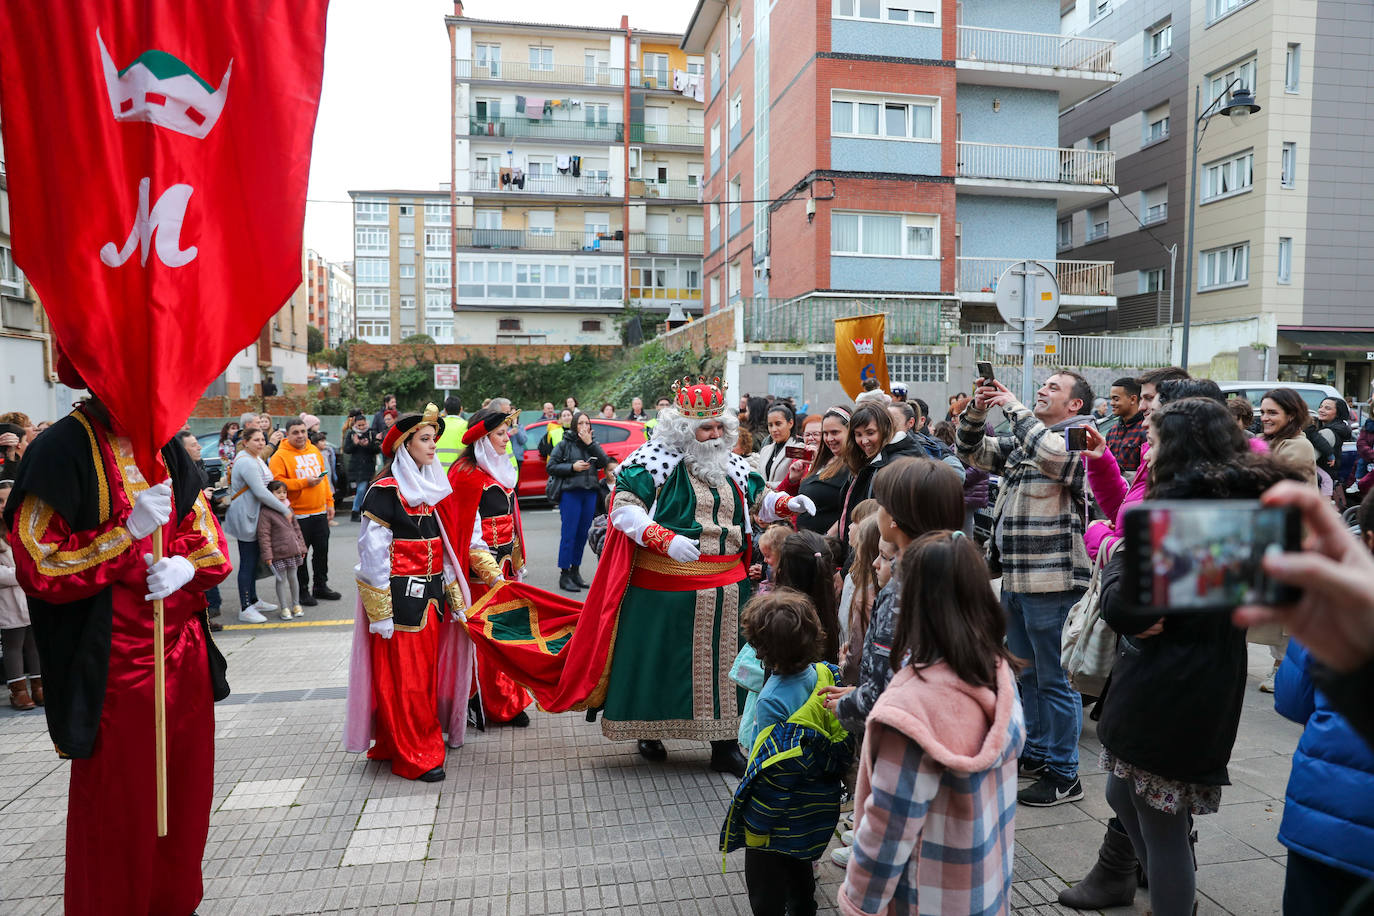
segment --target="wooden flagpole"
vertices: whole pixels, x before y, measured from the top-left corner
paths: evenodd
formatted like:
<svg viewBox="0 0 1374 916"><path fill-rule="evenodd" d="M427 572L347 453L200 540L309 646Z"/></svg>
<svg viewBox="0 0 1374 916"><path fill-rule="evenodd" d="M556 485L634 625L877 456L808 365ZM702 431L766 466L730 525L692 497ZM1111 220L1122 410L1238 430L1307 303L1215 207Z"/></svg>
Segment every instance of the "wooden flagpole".
<svg viewBox="0 0 1374 916"><path fill-rule="evenodd" d="M154 702L156 807L157 837L164 837L168 835L166 750L164 600L159 598L153 601ZM163 530L159 526L152 534L154 560L155 564L163 558Z"/></svg>

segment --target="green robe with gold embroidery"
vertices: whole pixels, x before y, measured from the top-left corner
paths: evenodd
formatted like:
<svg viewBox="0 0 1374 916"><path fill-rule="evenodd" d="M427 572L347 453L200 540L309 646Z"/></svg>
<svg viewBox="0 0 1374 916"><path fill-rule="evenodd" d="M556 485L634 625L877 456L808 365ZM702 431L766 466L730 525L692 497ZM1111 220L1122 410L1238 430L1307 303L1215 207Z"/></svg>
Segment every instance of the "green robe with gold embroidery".
<svg viewBox="0 0 1374 916"><path fill-rule="evenodd" d="M602 733L613 740L642 739L734 740L745 694L727 675L741 645L738 614L753 590L747 575L734 584L699 590L650 589L635 584L633 571L620 610L603 712ZM733 479L717 488L689 474L686 461L679 461L659 488L647 467L625 466L617 477L615 505L638 505L650 512L655 522L676 534L699 540L702 557L746 554L738 563L747 563L746 511L757 508L767 488L761 476L750 471L742 494ZM635 547L634 567L673 564L647 548ZM718 571L721 564L692 564Z"/></svg>

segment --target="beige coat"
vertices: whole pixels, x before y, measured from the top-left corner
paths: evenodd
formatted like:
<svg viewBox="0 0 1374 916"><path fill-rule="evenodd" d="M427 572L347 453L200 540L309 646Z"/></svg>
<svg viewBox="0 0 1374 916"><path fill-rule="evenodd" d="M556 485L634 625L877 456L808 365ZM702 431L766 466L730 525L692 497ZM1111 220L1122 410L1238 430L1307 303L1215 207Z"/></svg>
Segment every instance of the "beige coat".
<svg viewBox="0 0 1374 916"><path fill-rule="evenodd" d="M1310 484L1317 486L1316 463L1316 451L1304 434L1300 433L1290 438L1276 441L1267 440L1272 454L1296 466L1303 474L1306 481Z"/></svg>
<svg viewBox="0 0 1374 916"><path fill-rule="evenodd" d="M30 620L26 597L18 584L15 562L11 547L5 539L0 538L0 629L10 629L30 626Z"/></svg>

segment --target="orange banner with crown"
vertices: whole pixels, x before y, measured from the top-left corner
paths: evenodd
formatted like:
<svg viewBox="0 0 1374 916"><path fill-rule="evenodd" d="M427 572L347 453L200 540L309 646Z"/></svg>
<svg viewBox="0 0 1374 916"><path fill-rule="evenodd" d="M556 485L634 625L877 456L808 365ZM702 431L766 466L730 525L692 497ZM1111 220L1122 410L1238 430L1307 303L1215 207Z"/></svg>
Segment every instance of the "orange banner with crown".
<svg viewBox="0 0 1374 916"><path fill-rule="evenodd" d="M865 380L876 379L879 387L886 392L890 386L884 348L885 314L877 314L834 319L837 371L840 384L851 398L857 397L864 389Z"/></svg>

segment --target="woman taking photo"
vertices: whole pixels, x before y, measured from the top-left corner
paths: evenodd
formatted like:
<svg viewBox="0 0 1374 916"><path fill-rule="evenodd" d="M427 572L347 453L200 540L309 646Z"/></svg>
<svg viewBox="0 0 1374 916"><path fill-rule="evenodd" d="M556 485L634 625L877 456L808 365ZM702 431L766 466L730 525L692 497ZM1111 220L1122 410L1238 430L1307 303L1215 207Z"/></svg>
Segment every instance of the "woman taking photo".
<svg viewBox="0 0 1374 916"><path fill-rule="evenodd" d="M598 474L608 466L609 458L593 437L591 417L579 411L572 420L574 432L563 437L549 458L547 469L549 474L564 481L559 503L561 530L558 563L560 573L559 586L563 591L576 592L589 587L580 574L580 565L590 526L595 513L599 488Z"/></svg>
<svg viewBox="0 0 1374 916"><path fill-rule="evenodd" d="M786 477L792 462L785 454L786 447L802 446L804 442L794 434L795 420L793 413L785 404L776 403L767 410L766 419L768 440L753 458L754 467L764 479L769 489L775 489Z"/></svg>
<svg viewBox="0 0 1374 916"><path fill-rule="evenodd" d="M806 421L803 439L807 448L814 451L814 457L797 487L797 493L808 496L816 505L816 515L797 518L797 528L827 534L838 520L843 503L844 494L852 477L842 457L851 412L843 406L830 407L823 415L810 415Z"/></svg>
<svg viewBox="0 0 1374 916"><path fill-rule="evenodd" d="M245 623L261 623L266 620L265 613L279 610L276 606L259 600L256 588L256 575L259 557L257 536L259 512L264 509L291 516L293 510L273 495L266 486L274 478L263 457L267 441L261 428L248 428L240 436L239 451L232 465L230 478L231 500L223 525L225 532L238 541L237 579L240 603L239 621Z"/></svg>
<svg viewBox="0 0 1374 916"><path fill-rule="evenodd" d="M1196 874L1190 845L1191 817L1217 812L1228 777L1227 766L1238 729L1247 674L1246 631L1234 627L1226 614L1138 612L1120 588L1126 560L1121 550L1104 567L1102 577L1102 618L1121 638L1097 733L1103 746L1101 765L1108 774L1105 797L1123 826L1138 860L1145 865L1152 910L1158 916L1184 916L1193 912ZM1167 404L1152 415L1148 432L1152 455L1146 494L1148 500L1256 499L1277 481L1300 477L1299 469L1278 457L1253 452L1226 406L1210 398L1187 398ZM1266 395L1263 406L1276 409L1281 402Z"/></svg>
<svg viewBox="0 0 1374 916"><path fill-rule="evenodd" d="M851 509L873 495L873 480L878 471L887 466L896 458L905 456L922 457L923 453L912 438L902 433L899 437L895 436L891 417L886 407L878 404L865 404L855 409L851 417L841 454L852 479L845 496L835 533L843 539L847 533ZM946 526L956 528L958 524Z"/></svg>
<svg viewBox="0 0 1374 916"><path fill-rule="evenodd" d="M241 428L239 423L235 421L229 421L222 426L218 443L218 453L223 465L232 465L236 452L236 439Z"/></svg>
<svg viewBox="0 0 1374 916"><path fill-rule="evenodd" d="M1260 418L1262 435L1272 454L1295 465L1300 471L1304 480L1313 485L1317 485L1316 466L1316 451L1304 433L1310 419L1308 408L1299 394L1291 388L1279 387L1266 392L1260 404Z"/></svg>

